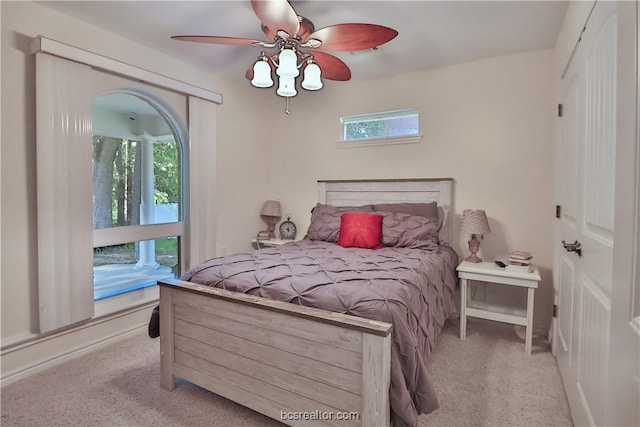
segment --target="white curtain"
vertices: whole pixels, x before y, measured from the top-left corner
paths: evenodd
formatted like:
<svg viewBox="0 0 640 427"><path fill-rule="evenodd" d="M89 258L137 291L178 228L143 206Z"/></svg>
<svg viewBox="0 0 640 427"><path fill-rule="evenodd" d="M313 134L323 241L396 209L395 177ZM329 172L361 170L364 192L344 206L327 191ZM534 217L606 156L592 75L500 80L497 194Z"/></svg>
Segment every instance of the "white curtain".
<svg viewBox="0 0 640 427"><path fill-rule="evenodd" d="M189 147L189 190L190 195L189 210L190 245L188 267L194 266L208 259L216 256L216 216L215 202L217 197L215 176L216 156L216 104L198 97L190 96L188 105L189 111L189 132L190 136Z"/></svg>
<svg viewBox="0 0 640 427"><path fill-rule="evenodd" d="M38 243L39 321L41 334L91 318L93 314L92 191L91 181L92 173L91 116L92 97L90 87L90 75L91 67L43 53L36 53L36 102Z"/></svg>

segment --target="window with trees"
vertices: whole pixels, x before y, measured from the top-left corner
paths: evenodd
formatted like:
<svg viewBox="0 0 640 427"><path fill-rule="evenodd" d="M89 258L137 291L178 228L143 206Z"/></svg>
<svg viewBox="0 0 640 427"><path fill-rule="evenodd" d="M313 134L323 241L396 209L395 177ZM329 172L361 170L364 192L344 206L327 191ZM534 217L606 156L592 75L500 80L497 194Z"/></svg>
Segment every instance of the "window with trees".
<svg viewBox="0 0 640 427"><path fill-rule="evenodd" d="M366 142L367 144L376 143L388 143L417 142L415 137L419 137L419 114L417 110L408 109L360 115L341 117L341 142L352 144L355 142Z"/></svg>
<svg viewBox="0 0 640 427"><path fill-rule="evenodd" d="M98 301L132 291L155 285L157 280L176 276L180 269L179 255L182 225L181 144L174 125L165 112L150 100L129 93L112 93L95 98L92 110L93 131L92 140L92 171L94 250L94 300Z"/></svg>

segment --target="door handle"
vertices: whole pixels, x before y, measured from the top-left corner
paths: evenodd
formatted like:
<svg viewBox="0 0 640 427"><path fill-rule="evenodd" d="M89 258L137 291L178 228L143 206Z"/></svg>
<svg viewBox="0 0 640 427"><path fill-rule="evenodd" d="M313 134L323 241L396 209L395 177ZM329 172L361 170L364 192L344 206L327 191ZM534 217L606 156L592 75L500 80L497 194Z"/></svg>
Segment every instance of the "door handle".
<svg viewBox="0 0 640 427"><path fill-rule="evenodd" d="M562 243L564 248L567 252L576 252L579 257L581 257L582 250L581 245L581 243L576 240L576 241L572 243L568 243L563 240L562 239Z"/></svg>

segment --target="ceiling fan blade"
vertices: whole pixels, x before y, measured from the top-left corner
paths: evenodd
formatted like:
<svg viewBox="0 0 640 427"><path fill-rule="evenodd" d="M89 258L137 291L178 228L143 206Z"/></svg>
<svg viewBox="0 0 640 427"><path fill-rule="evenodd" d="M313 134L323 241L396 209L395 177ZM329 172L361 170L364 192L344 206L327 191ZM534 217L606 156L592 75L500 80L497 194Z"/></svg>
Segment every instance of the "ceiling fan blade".
<svg viewBox="0 0 640 427"><path fill-rule="evenodd" d="M302 17L299 17L299 29L297 34L299 38L304 43L308 38L314 31L314 27L312 22L306 18ZM262 24L262 29L265 34L269 40L273 40L277 34L277 32Z"/></svg>
<svg viewBox="0 0 640 427"><path fill-rule="evenodd" d="M348 66L340 59L330 54L318 51L313 51L312 55L321 69L323 78L330 80L341 81L348 81L351 77L351 72Z"/></svg>
<svg viewBox="0 0 640 427"><path fill-rule="evenodd" d="M302 42L305 42L308 38L315 30L313 23L308 19L303 17L299 17L300 22L300 26L297 34Z"/></svg>
<svg viewBox="0 0 640 427"><path fill-rule="evenodd" d="M275 37L277 33L275 30L273 30L264 24L261 25L262 29L262 30L267 37L268 40L274 40Z"/></svg>
<svg viewBox="0 0 640 427"><path fill-rule="evenodd" d="M318 49L322 50L343 51L356 51L368 49L376 47L388 42L397 36L398 32L393 29L375 24L353 23L347 23L343 24L338 24L322 28L309 35L309 39L315 39L319 40L323 43Z"/></svg>
<svg viewBox="0 0 640 427"><path fill-rule="evenodd" d="M179 36L172 36L171 38L176 40L193 42L214 44L235 45L243 45L250 46L256 43L261 43L260 41L252 39L240 38L233 37L213 36L204 36L184 35Z"/></svg>
<svg viewBox="0 0 640 427"><path fill-rule="evenodd" d="M290 35L296 35L300 26L297 13L286 0L251 0L252 8L258 17L265 26L275 33L279 30L284 30Z"/></svg>

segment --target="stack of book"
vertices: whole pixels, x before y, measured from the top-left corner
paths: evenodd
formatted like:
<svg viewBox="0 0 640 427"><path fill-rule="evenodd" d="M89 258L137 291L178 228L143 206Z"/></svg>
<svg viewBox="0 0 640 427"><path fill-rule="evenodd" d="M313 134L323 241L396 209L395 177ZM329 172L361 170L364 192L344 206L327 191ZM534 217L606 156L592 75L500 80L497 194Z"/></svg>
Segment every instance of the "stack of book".
<svg viewBox="0 0 640 427"><path fill-rule="evenodd" d="M514 251L510 253L506 267L507 270L513 271L528 272L532 272L533 270L532 263L531 265L532 256L529 252L521 251Z"/></svg>
<svg viewBox="0 0 640 427"><path fill-rule="evenodd" d="M269 240L269 231L265 231L267 230L263 231L259 231L257 236L257 240Z"/></svg>

